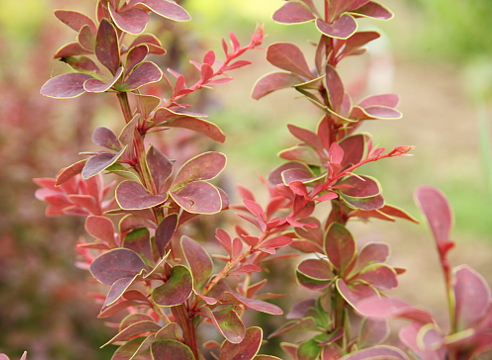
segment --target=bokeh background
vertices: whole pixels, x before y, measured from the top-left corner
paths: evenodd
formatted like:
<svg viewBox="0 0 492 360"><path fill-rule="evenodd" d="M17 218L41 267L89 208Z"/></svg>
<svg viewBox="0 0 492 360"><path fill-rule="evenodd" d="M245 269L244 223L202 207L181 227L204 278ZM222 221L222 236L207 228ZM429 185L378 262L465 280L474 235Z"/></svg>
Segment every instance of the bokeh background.
<svg viewBox="0 0 492 360"><path fill-rule="evenodd" d="M17 358L27 349L30 360L87 359L109 359L115 348L98 348L115 332L96 317L99 307L89 296L94 286L86 281L88 274L74 266L76 259L74 244L84 234L82 220L74 218L45 218L44 204L34 199L33 177L52 177L63 167L79 159L78 152L91 149L90 135L95 126L115 124L118 120L115 100L108 95L96 96L86 94L74 100L54 100L39 96L39 89L49 77L68 71L65 65L52 59L52 54L62 45L73 40L74 33L54 18L52 11L59 8L77 10L92 14L95 0L24 0L20 1L0 1L0 351ZM383 0L396 15L388 22L361 21L361 27L379 30L385 35L371 46L369 54L349 60L341 68L344 78L367 93L396 92L403 98L399 108L405 115L397 121L377 121L366 124L360 129L373 134L375 143L387 148L403 145L415 145L412 157L391 159L366 166L362 172L379 178L388 202L403 208L420 219L411 194L417 186L427 184L439 187L449 198L455 212L455 228L452 234L458 245L452 256L453 265L467 263L480 272L492 285L492 208L492 2L486 0L405 0ZM256 101L249 98L253 84L262 75L275 69L266 62L264 52L258 51L247 56L254 64L233 74L236 80L212 91L205 97L211 120L219 124L228 137L226 143L215 148L228 154L227 179L232 183L241 183L261 193L262 189L258 176L264 176L281 161L275 155L282 149L295 143L285 127L287 123L314 129L321 115L311 104L297 97L294 91L284 90ZM265 45L280 41L292 41L309 53L314 51L306 39L316 40L317 34L311 24L292 26L274 24L270 15L283 4L281 0L186 0L182 2L195 20L178 26L173 38L162 31L168 27L156 18L152 26L161 31L163 43L199 59L210 47L220 52L220 39L233 30L244 43L257 23L263 23L268 34ZM355 224L352 229L362 241L377 240L389 242L393 248L392 264L410 268L395 294L434 311L444 323L445 301L435 249L425 227L399 222L395 225L375 221L370 224Z"/></svg>

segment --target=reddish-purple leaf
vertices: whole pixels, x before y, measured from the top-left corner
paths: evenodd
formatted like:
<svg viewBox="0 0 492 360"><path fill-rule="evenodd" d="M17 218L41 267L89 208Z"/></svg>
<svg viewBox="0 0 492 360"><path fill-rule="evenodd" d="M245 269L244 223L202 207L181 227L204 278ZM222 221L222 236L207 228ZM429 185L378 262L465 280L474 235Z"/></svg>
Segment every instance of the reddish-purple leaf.
<svg viewBox="0 0 492 360"><path fill-rule="evenodd" d="M292 242L292 238L283 235L279 235L279 236L274 237L262 242L260 246L262 248L269 248L269 247L273 248L277 248L282 247L288 245Z"/></svg>
<svg viewBox="0 0 492 360"><path fill-rule="evenodd" d="M148 267L137 253L129 249L121 248L111 250L100 255L91 263L90 268L91 273L97 280L106 285L111 285L116 281L123 278L131 278L137 275L143 271L149 271Z"/></svg>
<svg viewBox="0 0 492 360"><path fill-rule="evenodd" d="M194 117L190 116L181 116L174 120L170 120L162 124L163 126L177 128L182 128L194 131L202 134L218 142L223 143L225 140L225 136L218 126L208 121Z"/></svg>
<svg viewBox="0 0 492 360"><path fill-rule="evenodd" d="M331 284L333 276L329 263L324 260L318 259L307 259L299 264L296 270L296 274L298 282L303 286L311 290L322 290Z"/></svg>
<svg viewBox="0 0 492 360"><path fill-rule="evenodd" d="M255 85L251 96L253 99L258 100L263 97L277 90L286 88L291 87L300 83L302 81L295 74L282 72L273 72L265 75L258 80Z"/></svg>
<svg viewBox="0 0 492 360"><path fill-rule="evenodd" d="M214 325L219 331L226 339L229 343L237 344L243 341L246 334L246 330L244 324L239 316L233 308L228 308L217 310L213 312L206 306L203 310L208 318L211 320Z"/></svg>
<svg viewBox="0 0 492 360"><path fill-rule="evenodd" d="M100 80L95 78L89 79L88 80L84 82L84 89L88 92L99 93L107 91L117 82L123 71L123 67L119 67L121 68L118 68L112 79L108 82L104 82Z"/></svg>
<svg viewBox="0 0 492 360"><path fill-rule="evenodd" d="M326 67L326 80L329 99L333 111L340 112L341 107L345 94L344 86L340 77L336 69L332 66L328 64Z"/></svg>
<svg viewBox="0 0 492 360"><path fill-rule="evenodd" d="M111 359L112 360L131 360L136 354L143 344L146 339L147 338L141 337L139 337L131 340L125 343L118 348L114 353Z"/></svg>
<svg viewBox="0 0 492 360"><path fill-rule="evenodd" d="M177 4L173 1L159 0L142 0L133 7L145 9L147 11L151 11L163 17L176 21L187 21L191 19L190 15L186 11L186 10Z"/></svg>
<svg viewBox="0 0 492 360"><path fill-rule="evenodd" d="M83 159L61 170L60 171L57 176L55 186L59 186L63 184L71 179L75 176L81 173L85 164L87 161L87 159Z"/></svg>
<svg viewBox="0 0 492 360"><path fill-rule="evenodd" d="M419 223L416 219L406 212L394 206L389 205L385 205L384 207L378 210L379 211L383 213L392 217L396 217L404 219L413 222L417 224Z"/></svg>
<svg viewBox="0 0 492 360"><path fill-rule="evenodd" d="M118 159L122 156L125 151L127 146L126 146L116 154L112 153L106 153L106 152L96 155L95 155L88 159L81 173L84 179L88 179L96 175L115 163L116 163Z"/></svg>
<svg viewBox="0 0 492 360"><path fill-rule="evenodd" d="M291 124L287 124L288 128L292 135L293 135L302 141L311 146L318 151L322 152L323 151L323 147L321 141L317 135L313 132L309 130L302 128L296 126Z"/></svg>
<svg viewBox="0 0 492 360"><path fill-rule="evenodd" d="M490 306L491 292L486 282L482 276L472 269L465 265L463 265L454 270L455 274L455 283L453 289L456 305L455 312L458 331L473 327L477 322L483 318Z"/></svg>
<svg viewBox="0 0 492 360"><path fill-rule="evenodd" d="M64 23L77 32L79 32L81 28L85 25L89 25L90 28L95 35L96 31L96 27L94 23L90 18L83 14L78 12L63 10L55 10L54 14L60 21Z"/></svg>
<svg viewBox="0 0 492 360"><path fill-rule="evenodd" d="M153 321L149 320L144 320L134 323L122 330L106 343L102 346L105 346L118 341L131 339L137 335L146 333L150 332L154 333L160 330L162 328Z"/></svg>
<svg viewBox="0 0 492 360"><path fill-rule="evenodd" d="M310 165L319 166L323 166L323 161L319 157L319 156L313 148L309 146L303 145L298 145L282 151L277 155L285 160L298 161Z"/></svg>
<svg viewBox="0 0 492 360"><path fill-rule="evenodd" d="M371 1L366 4L352 11L351 12L361 16L373 18L381 20L390 20L393 16L392 12L388 9L375 1Z"/></svg>
<svg viewBox="0 0 492 360"><path fill-rule="evenodd" d="M77 37L77 40L81 46L82 47L88 51L92 53L94 52L94 47L95 39L94 34L91 29L89 25L84 25L80 30L80 31Z"/></svg>
<svg viewBox="0 0 492 360"><path fill-rule="evenodd" d="M363 109L357 106L353 110L350 116L351 116L361 119L384 119L388 120L399 119L402 117L402 113L392 108L383 106L370 106Z"/></svg>
<svg viewBox="0 0 492 360"><path fill-rule="evenodd" d="M300 3L292 2L286 3L278 10L273 14L273 20L277 22L289 24L294 24L308 22L314 20L315 18L311 11L307 7Z"/></svg>
<svg viewBox="0 0 492 360"><path fill-rule="evenodd" d="M346 39L355 33L357 29L357 24L353 17L347 14L344 14L332 24L328 24L321 19L320 18L316 19L316 26L321 33L331 38Z"/></svg>
<svg viewBox="0 0 492 360"><path fill-rule="evenodd" d="M150 146L146 157L148 166L153 179L154 184L156 188L157 193L161 193L162 189L164 185L171 175L173 170L173 165L171 161L161 152L156 148L154 146Z"/></svg>
<svg viewBox="0 0 492 360"><path fill-rule="evenodd" d="M340 192L344 195L357 198L367 198L375 196L381 194L381 189L379 184L376 179L371 177L362 175L356 176L350 176L346 177L337 183L337 185L348 185L352 186L351 188L341 189Z"/></svg>
<svg viewBox="0 0 492 360"><path fill-rule="evenodd" d="M298 74L308 79L312 79L313 76L302 52L297 46L291 43L276 43L269 46L267 50L267 60L273 65L285 70Z"/></svg>
<svg viewBox="0 0 492 360"><path fill-rule="evenodd" d="M398 285L397 274L393 268L385 264L372 264L365 267L358 275L358 279L363 281L379 289L388 290L396 288Z"/></svg>
<svg viewBox="0 0 492 360"><path fill-rule="evenodd" d="M438 245L449 240L451 227L452 227L452 212L449 203L443 193L437 189L430 186L420 186L415 192L415 198L421 210L424 214L430 227L436 241Z"/></svg>
<svg viewBox="0 0 492 360"><path fill-rule="evenodd" d="M255 299L249 299L231 291L224 291L220 297L219 296L219 301L224 304L231 304L233 305L242 304L249 308L257 311L266 313L274 315L279 315L283 313L282 309L275 305L261 300Z"/></svg>
<svg viewBox="0 0 492 360"><path fill-rule="evenodd" d="M119 29L125 32L129 33L133 35L137 35L143 32L150 18L148 13L144 10L135 8L120 12L117 12L111 4L108 7L111 16L114 22Z"/></svg>
<svg viewBox="0 0 492 360"><path fill-rule="evenodd" d="M115 239L115 231L114 226L112 221L105 217L101 216L88 216L85 223L85 228L88 233L96 238L101 240L111 245L116 246Z"/></svg>
<svg viewBox="0 0 492 360"><path fill-rule="evenodd" d="M382 346L377 346L366 349L360 350L349 354L341 358L341 360L364 360L368 359L387 360L409 360L409 359L402 350L398 349L398 348L385 345L380 345Z"/></svg>
<svg viewBox="0 0 492 360"><path fill-rule="evenodd" d="M374 297L370 298L367 298L356 304L356 310L364 316L382 320L395 317L410 319L423 324L435 322L433 318L427 311L415 307L402 300L393 298L381 297L383 298Z"/></svg>
<svg viewBox="0 0 492 360"><path fill-rule="evenodd" d="M346 12L360 7L364 5L370 1L371 0L346 0L342 1L334 1L329 3L329 9L330 19L332 20L337 17Z"/></svg>
<svg viewBox="0 0 492 360"><path fill-rule="evenodd" d="M177 225L178 221L178 217L177 214L171 214L164 218L164 219L159 225L156 230L155 237L156 246L159 252L159 255L162 257L165 253L167 246L170 242L176 230Z"/></svg>
<svg viewBox="0 0 492 360"><path fill-rule="evenodd" d="M129 47L129 49L130 49L141 44L146 44L149 48L149 52L155 54L164 54L166 51L162 48L162 44L161 43L154 35L150 34L144 34L135 38Z"/></svg>
<svg viewBox="0 0 492 360"><path fill-rule="evenodd" d="M324 234L321 225L320 221L316 218L309 217L304 219L297 220L302 223L311 223L316 225L316 227L310 228L295 228L295 233L300 237L311 241L321 246L323 245Z"/></svg>
<svg viewBox="0 0 492 360"><path fill-rule="evenodd" d="M281 184L284 184L284 180L282 175L285 171L290 170L296 170L296 174L301 174L302 178L312 177L312 173L308 166L304 164L297 162L288 162L278 167L271 172L267 180L274 186Z"/></svg>
<svg viewBox="0 0 492 360"><path fill-rule="evenodd" d="M152 360L195 360L193 353L189 347L181 342L176 340L170 339L165 339L159 340L153 342L150 347L152 356Z"/></svg>
<svg viewBox="0 0 492 360"><path fill-rule="evenodd" d="M337 223L332 223L327 231L324 243L325 252L335 268L343 275L345 271L354 260L357 252L355 242L352 235L344 225Z"/></svg>
<svg viewBox="0 0 492 360"><path fill-rule="evenodd" d="M163 74L159 67L154 63L149 61L145 61L135 67L128 78L126 79L124 83L118 83L115 87L120 91L131 91L135 90L144 85L160 81Z"/></svg>
<svg viewBox="0 0 492 360"><path fill-rule="evenodd" d="M399 95L395 94L383 94L379 95L371 96L365 98L358 103L358 106L365 108L372 106L383 106L391 108L395 108L398 104L400 100Z"/></svg>
<svg viewBox="0 0 492 360"><path fill-rule="evenodd" d="M168 278L164 284L154 289L152 293L152 299L157 305L167 307L176 306L181 304L188 299L192 292L193 278L191 272L184 265L177 265L172 268L170 277Z"/></svg>
<svg viewBox="0 0 492 360"><path fill-rule="evenodd" d="M262 342L263 338L263 330L259 327L251 327L246 330L244 338L241 342L236 344L226 341L222 345L220 351L219 360L251 360L255 357L258 352Z"/></svg>
<svg viewBox="0 0 492 360"><path fill-rule="evenodd" d="M319 330L313 317L307 317L300 320L293 320L283 324L283 325L268 336L270 338L271 338L288 333L292 332L305 331L314 331Z"/></svg>
<svg viewBox="0 0 492 360"><path fill-rule="evenodd" d="M214 151L206 152L194 157L181 166L174 180L173 187L175 189L193 181L197 181L210 180L216 177L224 168L226 164L226 158L224 154Z"/></svg>
<svg viewBox="0 0 492 360"><path fill-rule="evenodd" d="M364 198L351 197L342 195L342 199L352 208L359 209L365 211L369 211L376 210L382 208L385 204L384 199L382 195L377 195L372 197Z"/></svg>
<svg viewBox="0 0 492 360"><path fill-rule="evenodd" d="M148 45L145 44L141 44L141 45L133 47L128 51L125 64L125 70L124 77L125 77L133 70L135 66L141 63L147 56L149 52L149 50Z"/></svg>
<svg viewBox="0 0 492 360"><path fill-rule="evenodd" d="M348 38L342 51L343 51L344 56L355 54L359 51L361 47L374 40L382 36L378 32L372 31L361 31L355 33L350 37Z"/></svg>
<svg viewBox="0 0 492 360"><path fill-rule="evenodd" d="M120 144L117 136L113 132L113 131L108 128L104 127L97 127L93 132L92 137L92 141L97 145L107 148L111 150L117 151L121 150L121 144Z"/></svg>
<svg viewBox="0 0 492 360"><path fill-rule="evenodd" d="M211 257L197 242L186 236L181 237L181 248L193 276L194 281L194 285L197 290L201 290L211 276L213 269L213 263Z"/></svg>
<svg viewBox="0 0 492 360"><path fill-rule="evenodd" d="M348 284L342 279L338 279L336 282L336 286L338 291L347 302L349 304L353 307L357 309L358 304L365 299L373 298L374 297L378 297L378 293L372 286L365 284L361 283L353 284Z"/></svg>
<svg viewBox="0 0 492 360"><path fill-rule="evenodd" d="M222 198L218 189L211 184L203 181L194 181L186 183L183 187L171 192L170 194L174 201L181 207L188 212L194 214L214 214L220 212L222 209Z"/></svg>
<svg viewBox="0 0 492 360"><path fill-rule="evenodd" d="M389 337L390 331L389 327L386 320L375 320L367 318L363 318L360 326L359 331L357 342L359 348L363 348L376 345L381 343Z"/></svg>
<svg viewBox="0 0 492 360"><path fill-rule="evenodd" d="M45 96L55 98L73 98L83 94L85 91L83 85L86 80L94 78L91 75L82 73L70 73L57 76L47 81L41 88L40 93Z"/></svg>
<svg viewBox="0 0 492 360"><path fill-rule="evenodd" d="M152 249L150 241L150 234L148 228L141 228L139 229L135 229L125 235L123 241L123 247L133 250L148 259L152 259Z"/></svg>
<svg viewBox="0 0 492 360"><path fill-rule="evenodd" d="M364 245L358 254L356 267L353 271L359 271L365 267L369 265L378 263L382 263L386 262L389 256L390 252L389 244L384 243L380 243L372 242Z"/></svg>
<svg viewBox="0 0 492 360"><path fill-rule="evenodd" d="M102 19L97 32L96 37L95 50L95 54L98 60L114 75L120 66L120 57L118 37L115 29L113 25L106 19Z"/></svg>
<svg viewBox="0 0 492 360"><path fill-rule="evenodd" d="M69 57L63 57L63 61L75 70L79 72L92 73L101 76L102 74L100 70L94 62L94 61L89 58L84 56L80 57L67 56Z"/></svg>
<svg viewBox="0 0 492 360"><path fill-rule="evenodd" d="M120 183L116 189L116 200L121 208L125 210L138 210L147 209L162 204L167 198L167 194L161 194L155 195L149 194L145 188L138 182L128 180Z"/></svg>

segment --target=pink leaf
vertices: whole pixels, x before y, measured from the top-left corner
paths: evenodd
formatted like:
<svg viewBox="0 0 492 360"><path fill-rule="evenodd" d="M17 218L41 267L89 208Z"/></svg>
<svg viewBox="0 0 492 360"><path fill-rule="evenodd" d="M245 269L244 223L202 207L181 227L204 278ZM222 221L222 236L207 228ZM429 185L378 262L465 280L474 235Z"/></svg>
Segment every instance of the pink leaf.
<svg viewBox="0 0 492 360"><path fill-rule="evenodd" d="M173 190L170 194L171 196L178 205L188 212L194 214L216 214L222 210L222 198L217 188L209 183L202 181L195 181L191 182L188 182L182 187L176 190Z"/></svg>
<svg viewBox="0 0 492 360"><path fill-rule="evenodd" d="M342 360L364 360L368 359L395 360L409 360L409 359L402 350L398 349L399 348L383 345L357 351L343 357Z"/></svg>
<svg viewBox="0 0 492 360"><path fill-rule="evenodd" d="M89 25L90 28L95 35L96 31L96 27L94 23L90 18L83 14L78 12L63 10L55 10L54 14L60 21L67 25L75 31L79 32L81 28L85 25Z"/></svg>
<svg viewBox="0 0 492 360"><path fill-rule="evenodd" d="M373 264L365 267L359 274L358 279L362 280L379 289L388 290L396 288L398 285L397 275L394 269L389 266L385 264Z"/></svg>
<svg viewBox="0 0 492 360"><path fill-rule="evenodd" d="M362 100L357 105L363 108L364 108L372 106L383 106L391 108L395 108L398 104L400 100L400 97L396 94L381 94L383 95L378 95L367 97Z"/></svg>
<svg viewBox="0 0 492 360"><path fill-rule="evenodd" d="M180 168L173 183L173 188L177 188L193 181L197 181L210 180L216 177L224 168L226 164L226 158L224 154L215 151L211 151L200 154L189 160L184 164Z"/></svg>
<svg viewBox="0 0 492 360"><path fill-rule="evenodd" d="M286 3L278 10L273 14L273 20L277 22L289 24L293 24L302 23L314 20L315 18L311 11L305 6L299 3L293 2Z"/></svg>
<svg viewBox="0 0 492 360"><path fill-rule="evenodd" d="M147 11L151 11L155 13L160 16L176 21L187 21L191 19L190 15L186 11L186 10L177 4L173 1L159 0L143 0L139 2L133 7L145 9Z"/></svg>
<svg viewBox="0 0 492 360"><path fill-rule="evenodd" d="M85 89L83 87L84 82L89 79L93 78L91 75L82 73L70 73L68 74L60 75L50 79L41 87L40 93L45 96L55 98L72 98L76 97L85 93Z"/></svg>
<svg viewBox="0 0 492 360"><path fill-rule="evenodd" d="M357 24L353 17L347 14L344 14L332 24L328 24L319 18L316 21L316 26L321 33L331 38L346 39L356 32L357 28Z"/></svg>
<svg viewBox="0 0 492 360"><path fill-rule="evenodd" d="M277 90L286 88L291 87L300 83L301 81L297 76L291 73L276 72L265 75L258 80L255 85L251 96L253 99L258 100L263 97Z"/></svg>
<svg viewBox="0 0 492 360"><path fill-rule="evenodd" d="M267 52L267 60L272 64L284 70L290 71L296 74L298 74L308 79L312 79L313 76L302 52L296 45L289 43L276 43L269 46Z"/></svg>
<svg viewBox="0 0 492 360"><path fill-rule="evenodd" d="M322 152L323 151L323 147L321 141L317 135L313 132L309 130L295 126L296 125L287 124L288 128L292 135L293 135L302 141L311 146L318 151Z"/></svg>
<svg viewBox="0 0 492 360"><path fill-rule="evenodd" d="M149 271L148 267L137 253L129 249L121 248L111 250L100 255L91 263L90 268L91 273L97 280L106 285L112 285L115 281L124 278L137 276L141 271Z"/></svg>
<svg viewBox="0 0 492 360"><path fill-rule="evenodd" d="M119 29L125 32L133 35L137 35L143 32L150 18L148 13L141 9L136 8L130 9L126 11L118 12L111 5L108 6L110 14L114 22Z"/></svg>
<svg viewBox="0 0 492 360"><path fill-rule="evenodd" d="M308 165L323 166L323 161L319 157L319 156L313 148L309 146L303 145L298 145L282 151L277 155L285 160L298 161L304 163Z"/></svg>
<svg viewBox="0 0 492 360"><path fill-rule="evenodd" d="M229 341L225 341L222 345L220 351L219 360L251 360L255 357L258 352L262 342L263 336L263 332L261 328L257 327L251 327L246 330L244 338L240 343L234 344Z"/></svg>
<svg viewBox="0 0 492 360"><path fill-rule="evenodd" d="M393 16L392 12L385 7L378 3L374 1L370 1L370 2L350 12L360 15L381 20L390 20Z"/></svg>
<svg viewBox="0 0 492 360"><path fill-rule="evenodd" d="M331 284L333 276L332 270L329 263L327 261L319 259L308 259L301 262L298 266L296 272L297 279L301 285L311 290L320 290L324 289Z"/></svg>
<svg viewBox="0 0 492 360"><path fill-rule="evenodd" d="M208 318L211 320L214 325L225 338L229 342L233 344L237 344L243 341L246 335L246 330L243 322L234 309L228 308L217 310L213 312L207 306L203 310Z"/></svg>
<svg viewBox="0 0 492 360"><path fill-rule="evenodd" d="M223 143L225 140L225 136L218 126L212 123L205 120L194 117L184 115L174 120L170 120L161 125L174 128L182 128L194 131L202 134L218 142Z"/></svg>
<svg viewBox="0 0 492 360"><path fill-rule="evenodd" d="M359 348L362 348L376 345L386 340L390 333L389 326L385 320L375 320L364 318L360 327L357 341Z"/></svg>
<svg viewBox="0 0 492 360"><path fill-rule="evenodd" d="M115 231L112 221L105 217L101 216L90 216L86 219L85 228L88 233L96 238L104 241L111 245L115 246L115 239L114 235Z"/></svg>
<svg viewBox="0 0 492 360"><path fill-rule="evenodd" d="M342 296L350 305L356 309L358 309L358 304L366 299L368 299L379 296L377 291L371 286L366 284L361 283L353 284L348 284L342 279L338 279L336 282L337 289Z"/></svg>
<svg viewBox="0 0 492 360"><path fill-rule="evenodd" d="M116 199L121 208L125 210L139 210L151 208L158 205L162 204L167 198L166 194L153 195L149 194L145 188L141 184L134 181L128 181L130 180L121 182L116 189Z"/></svg>
<svg viewBox="0 0 492 360"><path fill-rule="evenodd" d="M491 293L490 289L482 276L472 269L465 265L463 265L455 269L455 275L456 281L453 288L456 304L455 308L458 331L472 327L480 320L484 317L490 305Z"/></svg>

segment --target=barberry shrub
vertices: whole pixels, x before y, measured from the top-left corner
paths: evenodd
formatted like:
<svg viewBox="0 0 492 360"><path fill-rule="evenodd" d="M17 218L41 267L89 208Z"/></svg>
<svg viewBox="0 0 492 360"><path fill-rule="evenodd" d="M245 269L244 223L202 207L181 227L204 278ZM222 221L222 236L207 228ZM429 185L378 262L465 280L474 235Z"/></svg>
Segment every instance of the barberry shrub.
<svg viewBox="0 0 492 360"><path fill-rule="evenodd" d="M112 359L153 359L200 360L211 356L220 360L275 360L277 356L261 354L265 324L244 325L247 309L280 316L284 310L268 301L280 295L261 291L268 279L263 274L271 263L300 253L306 254L293 271L300 288L317 291L318 296L293 305L287 316L289 321L268 336L272 337L298 331L305 335L298 341L281 343L288 357L298 360L427 359L469 359L489 349L492 344L490 290L481 276L465 265L452 270L446 256L453 244L449 239L452 213L444 196L435 188L419 187L415 195L435 237L447 286L451 330L442 330L430 314L401 300L385 296L384 291L396 288L403 269L387 264L390 245L374 241L360 247L348 226L353 219L416 220L406 212L385 202L378 179L358 172L367 163L407 155L412 146L398 146L388 151L373 145L372 135L357 131L364 121L400 119L397 94L376 94L354 102L337 69L342 59L364 53L364 46L381 35L374 31L358 31L358 17L389 20L393 13L375 0L324 0L318 8L312 0L287 1L273 15L274 21L287 24L312 23L320 33L311 66L299 47L289 42L271 44L266 51L267 60L281 70L263 76L256 84L251 95L257 100L279 89L292 88L320 110L321 118L314 131L289 124L288 130L300 143L279 153L286 162L272 171L265 182L270 196L265 205L260 205L251 189L238 187L243 204L231 206L227 194L217 186L217 178L226 165L226 155L216 151L199 152L189 159L171 159L162 146L149 144L148 134L189 129L220 143L226 140L222 130L203 116L190 110L189 96L199 90L231 81L227 72L250 64L236 58L262 44L263 28L258 26L247 45L242 45L231 31L229 44L223 39L224 59L218 60L214 51L208 51L200 62L192 61L197 73L193 80L169 68L166 73L147 57L151 54L164 55L165 50L157 37L144 32L152 12L171 21L186 21L191 18L185 9L172 0L98 0L95 20L76 11L56 10L55 16L77 33L76 41L60 48L54 56L68 64L74 72L53 77L40 89L43 95L64 100L87 93L114 93L120 105L122 122L119 131L100 126L94 130L92 140L101 150L87 151L87 157L61 170L54 179L34 179L41 188L35 195L48 203L47 216L67 214L85 217L85 228L93 240L79 244L77 248L92 276L107 288L106 293L96 296L101 303L100 318L121 314L116 333L105 345L118 345ZM231 207L252 226L240 224L215 230L216 244L200 243L188 235L194 219L214 215ZM399 317L411 320L398 334L406 348L383 344L389 336L388 318ZM319 203L330 203L330 213L321 218L315 210ZM158 97L145 91L162 83L165 95ZM214 334L199 330L208 324L216 330ZM117 179L106 186L103 173Z"/></svg>

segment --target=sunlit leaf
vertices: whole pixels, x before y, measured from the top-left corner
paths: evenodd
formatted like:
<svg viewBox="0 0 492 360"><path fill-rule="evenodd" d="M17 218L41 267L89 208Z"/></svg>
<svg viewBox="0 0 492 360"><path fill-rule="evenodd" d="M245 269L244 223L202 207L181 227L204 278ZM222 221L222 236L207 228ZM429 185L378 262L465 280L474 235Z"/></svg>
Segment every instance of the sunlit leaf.
<svg viewBox="0 0 492 360"><path fill-rule="evenodd" d="M357 28L357 24L353 17L347 14L344 14L332 24L327 23L320 19L321 18L316 19L316 26L321 33L329 37L342 39L346 39L356 32Z"/></svg>
<svg viewBox="0 0 492 360"><path fill-rule="evenodd" d="M176 21L187 21L191 19L190 15L186 11L186 10L177 4L173 1L161 0L142 0L133 7L141 8L148 11L151 11L163 17Z"/></svg>
<svg viewBox="0 0 492 360"><path fill-rule="evenodd" d="M274 43L267 48L267 60L275 66L302 76L308 79L314 78L302 52L297 46L291 43Z"/></svg>
<svg viewBox="0 0 492 360"><path fill-rule="evenodd" d="M151 208L161 204L167 200L167 194L152 195L148 193L146 189L138 182L127 180L120 183L116 189L116 200L122 209L129 210L139 210Z"/></svg>
<svg viewBox="0 0 492 360"><path fill-rule="evenodd" d="M274 73L267 74L258 79L254 86L253 91L251 97L256 100L258 100L263 97L277 90L286 88L291 87L300 83L301 81L297 75L291 73L279 72L272 72Z"/></svg>
<svg viewBox="0 0 492 360"><path fill-rule="evenodd" d="M342 274L343 274L348 267L353 261L356 255L356 246L352 235L344 225L337 223L332 223L328 228L324 242L324 248L329 259L337 270Z"/></svg>
<svg viewBox="0 0 492 360"><path fill-rule="evenodd" d="M174 201L181 207L188 212L194 214L216 214L222 210L222 198L218 189L211 184L203 181L194 181L185 184L185 185L177 190L172 191L170 194Z"/></svg>
<svg viewBox="0 0 492 360"><path fill-rule="evenodd" d="M115 29L113 25L106 19L102 19L100 24L96 35L95 52L97 59L114 75L120 66L120 57L118 37Z"/></svg>
<svg viewBox="0 0 492 360"><path fill-rule="evenodd" d="M91 75L83 73L70 73L57 76L47 81L41 88L40 93L45 96L49 97L62 99L63 98L73 98L82 95L85 91L83 85L86 80L94 78Z"/></svg>
<svg viewBox="0 0 492 360"><path fill-rule="evenodd" d="M144 10L135 8L124 11L118 12L110 5L108 7L111 17L118 28L123 31L129 33L133 35L137 35L143 32L150 18L148 13Z"/></svg>

